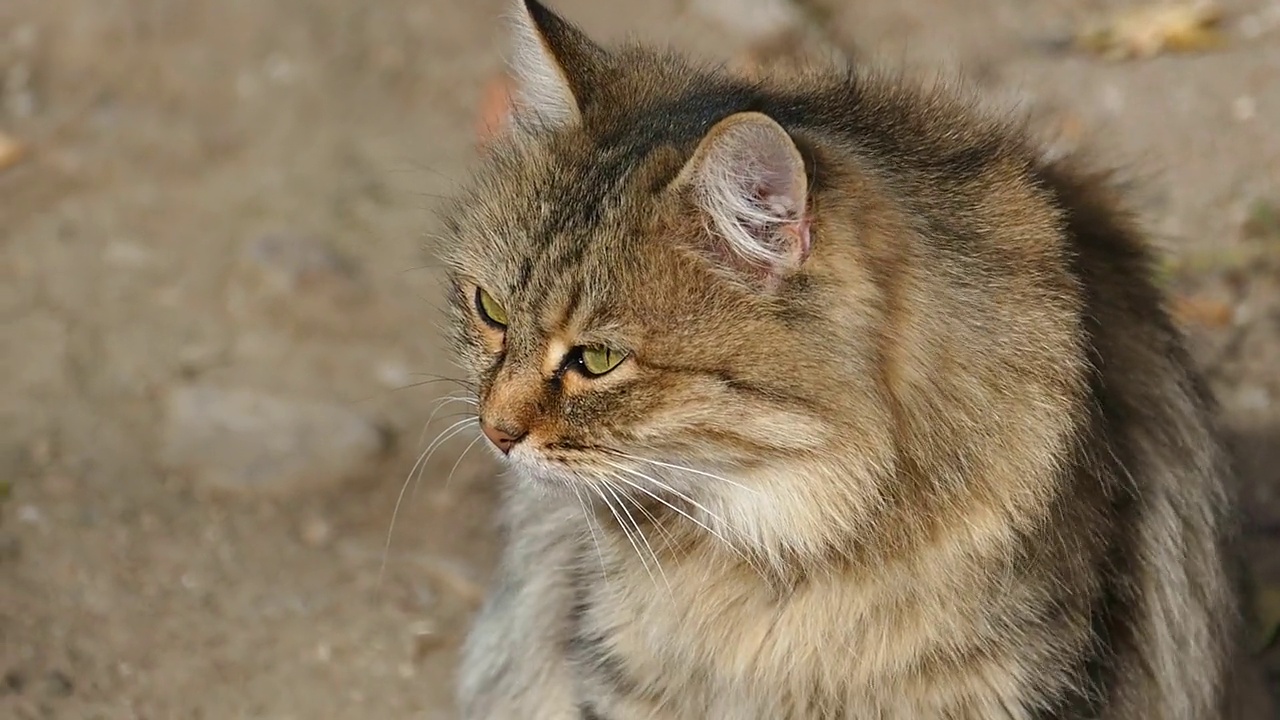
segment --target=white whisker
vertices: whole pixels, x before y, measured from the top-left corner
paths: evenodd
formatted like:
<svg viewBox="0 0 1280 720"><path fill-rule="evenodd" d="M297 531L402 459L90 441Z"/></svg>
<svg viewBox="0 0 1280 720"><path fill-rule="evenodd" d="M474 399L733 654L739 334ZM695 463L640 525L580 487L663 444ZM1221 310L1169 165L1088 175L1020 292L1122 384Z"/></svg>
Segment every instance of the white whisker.
<svg viewBox="0 0 1280 720"><path fill-rule="evenodd" d="M750 488L728 478L704 471L681 465L669 463L633 455L618 451L612 451L618 456L642 462L661 467L692 473L701 476L721 481L751 493L758 494L758 490Z"/></svg>
<svg viewBox="0 0 1280 720"><path fill-rule="evenodd" d="M746 561L750 562L749 558L744 554L729 540L710 526L694 517L667 500L638 484L615 475L617 479L646 494L687 519L714 536ZM629 473L655 484L658 488L672 493L696 506L726 528L732 530L730 526L717 516L686 496L663 483L651 477L637 471L622 466L609 463L619 470Z"/></svg>
<svg viewBox="0 0 1280 720"><path fill-rule="evenodd" d="M478 421L474 416L454 423L441 432L437 437L419 456L410 470L399 492L390 521L379 570L378 582L380 585L384 576L394 529L402 503L416 472L421 468L425 469L427 461L432 453L445 442L462 430L466 423Z"/></svg>
<svg viewBox="0 0 1280 720"><path fill-rule="evenodd" d="M455 462L446 478L444 485L446 489L449 487L452 477L471 448L482 439L483 435L477 435L464 449Z"/></svg>
<svg viewBox="0 0 1280 720"><path fill-rule="evenodd" d="M610 501L601 493L601 497L605 502L627 539L637 554L637 556L641 561L652 582L656 585L656 578L653 574L648 562L644 557L638 545L632 536L621 516ZM609 483L605 482L603 489L621 503L620 499Z"/></svg>
<svg viewBox="0 0 1280 720"><path fill-rule="evenodd" d="M607 588L609 585L609 579L602 551L597 538L594 527L595 523L594 515L589 508L578 487L574 486L572 489L582 509L585 522L597 554L601 569L601 574L604 579ZM596 493L592 489L591 492Z"/></svg>
<svg viewBox="0 0 1280 720"><path fill-rule="evenodd" d="M618 499L620 507L627 517L640 540L648 551L664 581L669 593L673 592L660 560L634 517L627 508L627 498L625 494L614 493L614 497ZM606 478L605 483L611 487L615 487ZM632 504L643 512L642 508L633 501ZM624 480L619 476L615 476L618 480ZM649 515L651 521L653 516Z"/></svg>

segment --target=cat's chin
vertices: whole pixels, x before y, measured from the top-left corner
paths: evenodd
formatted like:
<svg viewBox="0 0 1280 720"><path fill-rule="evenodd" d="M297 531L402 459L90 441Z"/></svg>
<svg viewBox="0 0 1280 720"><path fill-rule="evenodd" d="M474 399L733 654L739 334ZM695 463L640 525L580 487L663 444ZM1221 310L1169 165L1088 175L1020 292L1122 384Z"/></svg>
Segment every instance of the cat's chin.
<svg viewBox="0 0 1280 720"><path fill-rule="evenodd" d="M572 496L576 493L580 493L587 481L572 469L564 465L552 462L527 452L514 452L502 459L504 464L515 481L544 491Z"/></svg>

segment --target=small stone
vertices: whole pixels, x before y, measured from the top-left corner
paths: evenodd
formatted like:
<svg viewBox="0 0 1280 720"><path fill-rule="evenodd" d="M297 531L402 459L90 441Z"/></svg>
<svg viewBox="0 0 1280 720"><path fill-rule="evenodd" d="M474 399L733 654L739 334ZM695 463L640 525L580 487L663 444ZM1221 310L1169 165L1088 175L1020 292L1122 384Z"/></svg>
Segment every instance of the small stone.
<svg viewBox="0 0 1280 720"><path fill-rule="evenodd" d="M121 241L116 241L108 244L103 253L103 260L105 264L124 269L135 269L147 266L151 263L153 256L148 249L136 243Z"/></svg>
<svg viewBox="0 0 1280 720"><path fill-rule="evenodd" d="M65 673L58 670L54 670L49 673L46 678L46 687L48 694L54 697L70 697L74 692L74 683L70 677Z"/></svg>
<svg viewBox="0 0 1280 720"><path fill-rule="evenodd" d="M388 388L395 389L407 387L413 382L409 369L402 363L394 361L386 361L378 364L375 368L375 376L379 383Z"/></svg>
<svg viewBox="0 0 1280 720"><path fill-rule="evenodd" d="M14 49L20 52L27 53L35 49L39 36L39 31L35 24L31 23L24 23L13 28L10 33L8 38L9 42Z"/></svg>
<svg viewBox="0 0 1280 720"><path fill-rule="evenodd" d="M798 27L804 22L804 16L800 5L789 0L694 0L692 8L706 19L713 21L730 31L753 40L758 40L776 33L780 34Z"/></svg>
<svg viewBox="0 0 1280 720"><path fill-rule="evenodd" d="M317 645L315 651L316 660L322 663L328 663L332 658L332 649L330 645L322 642Z"/></svg>
<svg viewBox="0 0 1280 720"><path fill-rule="evenodd" d="M325 242L312 236L292 234L270 234L250 240L244 251L244 259L259 272L268 289L283 293L312 292L318 291L341 297L355 298L364 294L359 268L355 260L342 254Z"/></svg>
<svg viewBox="0 0 1280 720"><path fill-rule="evenodd" d="M1273 397L1267 388L1255 385L1244 385L1237 391L1237 403L1244 409L1252 411L1261 411L1269 409L1273 402Z"/></svg>
<svg viewBox="0 0 1280 720"><path fill-rule="evenodd" d="M26 686L26 679L22 672L16 669L11 669L4 674L2 684L0 684L4 691L4 694L21 694L24 690Z"/></svg>
<svg viewBox="0 0 1280 720"><path fill-rule="evenodd" d="M215 366L222 361L225 351L220 345L209 343L193 343L181 347L177 353L178 370L186 377L194 377Z"/></svg>
<svg viewBox="0 0 1280 720"><path fill-rule="evenodd" d="M288 57L277 53L267 58L264 68L265 76L273 82L280 84L288 84L295 80L298 74L296 66Z"/></svg>
<svg viewBox="0 0 1280 720"><path fill-rule="evenodd" d="M431 654L444 645L444 637L439 631L437 624L433 621L424 619L411 624L409 631L411 642L411 658L414 663L421 663Z"/></svg>
<svg viewBox="0 0 1280 720"><path fill-rule="evenodd" d="M293 400L250 389L225 389L203 384L189 384L170 390L166 403L162 457L169 466L182 469L199 484L210 489L274 496L332 487L370 472L389 447L390 436L376 424L342 405L311 400Z"/></svg>
<svg viewBox="0 0 1280 720"><path fill-rule="evenodd" d="M43 515L39 508L33 505L27 505L20 506L17 512L17 517L20 522L31 524L39 524L43 522Z"/></svg>
<svg viewBox="0 0 1280 720"><path fill-rule="evenodd" d="M18 561L21 557L22 546L19 538L15 536L7 534L0 534L0 565Z"/></svg>
<svg viewBox="0 0 1280 720"><path fill-rule="evenodd" d="M52 473L45 476L42 483L45 493L52 497L61 498L67 498L73 496L77 492L78 484L76 480L67 474L61 473Z"/></svg>
<svg viewBox="0 0 1280 720"><path fill-rule="evenodd" d="M469 605L477 606L482 602L484 595L484 586L469 577L457 564L440 559L434 559L424 563L422 567L426 576L431 579L438 588Z"/></svg>
<svg viewBox="0 0 1280 720"><path fill-rule="evenodd" d="M301 538L306 545L317 548L327 546L332 539L333 531L331 524L323 518L318 516L313 516L305 521L301 530Z"/></svg>
<svg viewBox="0 0 1280 720"><path fill-rule="evenodd" d="M30 444L29 451L29 455L33 464L39 467L47 467L52 460L53 454L53 444L51 439L47 437L41 437Z"/></svg>
<svg viewBox="0 0 1280 720"><path fill-rule="evenodd" d="M338 331L348 338L353 327L364 327L366 318L378 323L377 314L356 315L367 308L375 294L356 259L347 255L325 241L309 235L282 233L256 237L245 245L228 287L227 308L238 322L253 324L264 319L311 331Z"/></svg>
<svg viewBox="0 0 1280 720"><path fill-rule="evenodd" d="M1255 118L1257 113L1257 101L1253 96L1247 95L1243 95L1236 98L1232 104L1232 114L1237 121L1243 122L1247 122Z"/></svg>

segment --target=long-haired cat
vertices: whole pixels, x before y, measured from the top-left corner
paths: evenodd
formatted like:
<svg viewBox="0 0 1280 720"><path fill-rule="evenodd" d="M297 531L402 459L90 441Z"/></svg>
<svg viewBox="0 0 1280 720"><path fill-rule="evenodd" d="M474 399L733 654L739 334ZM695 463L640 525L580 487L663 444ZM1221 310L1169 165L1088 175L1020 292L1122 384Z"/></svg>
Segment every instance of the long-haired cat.
<svg viewBox="0 0 1280 720"><path fill-rule="evenodd" d="M533 0L518 5L512 115L473 181L446 213L453 344L473 383L481 427L510 470L504 503L505 552L496 581L464 648L459 696L467 720L1084 719L1186 720L1227 717L1237 621L1224 550L1231 515L1209 403L1150 278L1144 237L1102 176L1044 157L1020 129L941 92L841 67L747 78L639 46L603 47Z"/></svg>

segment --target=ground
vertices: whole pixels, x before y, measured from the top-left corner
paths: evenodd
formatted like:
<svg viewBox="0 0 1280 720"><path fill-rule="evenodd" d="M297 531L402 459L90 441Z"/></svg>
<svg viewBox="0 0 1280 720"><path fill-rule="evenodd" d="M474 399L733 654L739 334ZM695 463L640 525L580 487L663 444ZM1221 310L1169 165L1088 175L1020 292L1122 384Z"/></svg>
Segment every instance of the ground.
<svg viewBox="0 0 1280 720"><path fill-rule="evenodd" d="M423 250L436 229L435 209L475 156L475 119L484 84L501 64L503 0L271 0L6 0L0 4L0 715L7 718L449 718L454 653L493 561L494 465L467 427L416 466L429 440L464 416L448 403L431 419L449 383L428 382L455 370L441 353L438 274ZM1224 44L1207 52L1116 62L1056 48L1052 40L1116 3L1051 1L835 0L814 5L834 38L867 61L885 61L931 77L962 72L998 106L1026 113L1132 178L1139 210L1170 257L1166 278L1238 452L1247 552L1265 609L1280 584L1280 91L1280 5L1274 0L1227 1ZM558 0L552 5L602 38L647 37L720 59L741 48L741 36L671 0L640 3Z"/></svg>

